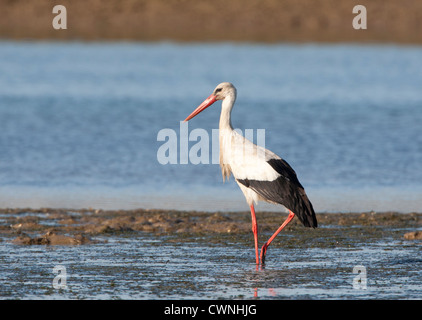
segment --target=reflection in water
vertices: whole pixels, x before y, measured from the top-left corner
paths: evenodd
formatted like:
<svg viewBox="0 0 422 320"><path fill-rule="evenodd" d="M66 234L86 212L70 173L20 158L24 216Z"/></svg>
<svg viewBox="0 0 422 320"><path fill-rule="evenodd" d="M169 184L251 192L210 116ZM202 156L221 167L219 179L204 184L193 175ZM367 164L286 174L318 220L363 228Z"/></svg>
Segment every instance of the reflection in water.
<svg viewBox="0 0 422 320"><path fill-rule="evenodd" d="M255 270L258 274L259 276L259 272L265 272L265 264L257 264ZM266 289L268 293L266 296L269 296L274 297L277 295L275 290L273 288L270 288ZM253 293L254 291L253 296L254 298L258 298L259 297L258 293L259 291L258 287L255 287ZM260 290L265 292L265 289L262 289Z"/></svg>

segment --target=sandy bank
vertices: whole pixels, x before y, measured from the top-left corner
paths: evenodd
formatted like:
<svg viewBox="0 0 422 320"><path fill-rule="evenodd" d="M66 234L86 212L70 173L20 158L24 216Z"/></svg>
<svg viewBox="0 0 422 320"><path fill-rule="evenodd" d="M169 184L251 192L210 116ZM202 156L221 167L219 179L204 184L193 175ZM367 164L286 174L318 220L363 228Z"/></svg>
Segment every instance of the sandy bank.
<svg viewBox="0 0 422 320"><path fill-rule="evenodd" d="M357 2L353 0L282 0L233 0L229 1L213 0L198 1L192 0L117 0L110 1L92 0L66 0L60 1L40 0L36 1L18 0L0 0L0 38L13 39L97 40L126 40L147 41L164 40L187 41L237 41L280 42L286 41L299 42L339 42L375 42L422 43L422 2L418 0L365 0ZM53 15L52 8L57 4L64 5L67 10L67 30L55 30L52 26ZM352 26L352 21L356 14L351 13L357 3L367 7L367 30L355 30Z"/></svg>

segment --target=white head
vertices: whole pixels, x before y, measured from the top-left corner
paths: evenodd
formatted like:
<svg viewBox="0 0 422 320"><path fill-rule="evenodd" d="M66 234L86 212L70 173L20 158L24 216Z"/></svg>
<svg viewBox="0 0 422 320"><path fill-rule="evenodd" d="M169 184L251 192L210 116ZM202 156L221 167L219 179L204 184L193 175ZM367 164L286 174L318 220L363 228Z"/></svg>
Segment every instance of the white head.
<svg viewBox="0 0 422 320"><path fill-rule="evenodd" d="M187 121L191 119L204 110L210 106L215 102L218 100L230 99L234 104L235 98L236 100L237 91L233 84L228 82L222 82L214 89L213 93L198 106L184 121Z"/></svg>
<svg viewBox="0 0 422 320"><path fill-rule="evenodd" d="M233 84L229 82L222 82L215 88L212 95L214 95L216 100L224 100L225 98L230 96L231 97L235 99L237 94L237 91Z"/></svg>

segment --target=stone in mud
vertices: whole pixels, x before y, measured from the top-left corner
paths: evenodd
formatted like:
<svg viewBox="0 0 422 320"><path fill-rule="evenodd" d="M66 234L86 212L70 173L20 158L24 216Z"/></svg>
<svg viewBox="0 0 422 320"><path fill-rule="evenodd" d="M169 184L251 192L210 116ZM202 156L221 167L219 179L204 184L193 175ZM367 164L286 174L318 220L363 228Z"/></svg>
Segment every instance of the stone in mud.
<svg viewBox="0 0 422 320"><path fill-rule="evenodd" d="M53 232L48 232L40 237L32 238L25 234L20 235L12 241L12 243L22 245L79 245L84 244L91 243L91 240L86 237L82 235L76 235L72 237L69 236L59 235Z"/></svg>
<svg viewBox="0 0 422 320"><path fill-rule="evenodd" d="M416 231L412 232L409 232L404 234L404 238L408 240L421 240L422 238L422 231Z"/></svg>
<svg viewBox="0 0 422 320"><path fill-rule="evenodd" d="M88 226L85 230L86 233L95 234L109 234L114 233L131 232L134 230L131 228L126 224L113 221L105 221L100 225Z"/></svg>

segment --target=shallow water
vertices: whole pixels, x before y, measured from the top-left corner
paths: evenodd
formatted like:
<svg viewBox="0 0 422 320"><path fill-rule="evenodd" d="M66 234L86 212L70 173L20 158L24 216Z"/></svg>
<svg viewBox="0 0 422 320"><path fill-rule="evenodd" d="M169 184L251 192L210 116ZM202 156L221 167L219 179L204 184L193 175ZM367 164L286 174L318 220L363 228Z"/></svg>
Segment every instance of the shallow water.
<svg viewBox="0 0 422 320"><path fill-rule="evenodd" d="M324 224L323 220L319 229L310 229L299 226L284 230L268 249L266 266L257 268L254 262L253 238L251 232L225 233L186 233L182 232L162 233L132 231L97 234L93 238L97 243L77 246L17 245L10 241L17 235L9 232L1 234L0 259L0 299L259 299L422 299L422 275L421 240L404 240L403 233L417 229L417 222L404 226L369 224ZM60 274L52 270L57 266L64 266L66 270L66 289L53 288L53 279ZM366 274L366 288L362 287L363 283L353 284L358 274L353 272L356 266L364 266ZM260 235L260 243L266 240L272 233L264 228Z"/></svg>

